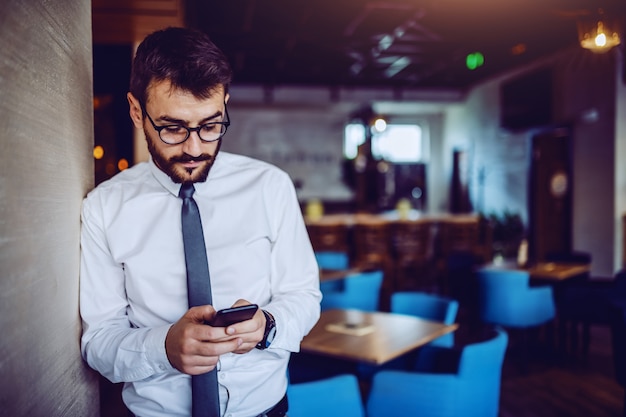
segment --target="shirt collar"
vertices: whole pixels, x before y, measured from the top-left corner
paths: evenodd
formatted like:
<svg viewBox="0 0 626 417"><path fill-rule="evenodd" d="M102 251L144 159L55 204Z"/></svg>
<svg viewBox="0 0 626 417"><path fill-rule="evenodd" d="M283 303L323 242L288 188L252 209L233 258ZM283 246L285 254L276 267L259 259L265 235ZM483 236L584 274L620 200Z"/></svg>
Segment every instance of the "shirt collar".
<svg viewBox="0 0 626 417"><path fill-rule="evenodd" d="M173 182L169 176L165 173L156 165L151 157L150 157L148 162L150 170L152 174L159 183L169 192L175 196L178 197L181 184ZM193 183L197 193L200 192L201 194L207 185L209 178L207 178L207 181L200 183ZM209 175L210 176L216 168L215 166L219 159L219 154Z"/></svg>

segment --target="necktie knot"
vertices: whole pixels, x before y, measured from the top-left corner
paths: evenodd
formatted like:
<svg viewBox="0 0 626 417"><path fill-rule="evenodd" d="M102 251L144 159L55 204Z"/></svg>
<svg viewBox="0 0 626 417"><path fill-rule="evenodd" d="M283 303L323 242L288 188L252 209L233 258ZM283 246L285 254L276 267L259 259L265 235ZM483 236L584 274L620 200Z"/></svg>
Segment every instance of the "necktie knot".
<svg viewBox="0 0 626 417"><path fill-rule="evenodd" d="M183 199L185 199L192 198L193 194L194 194L195 190L193 183L186 183L181 186L179 193L179 197Z"/></svg>

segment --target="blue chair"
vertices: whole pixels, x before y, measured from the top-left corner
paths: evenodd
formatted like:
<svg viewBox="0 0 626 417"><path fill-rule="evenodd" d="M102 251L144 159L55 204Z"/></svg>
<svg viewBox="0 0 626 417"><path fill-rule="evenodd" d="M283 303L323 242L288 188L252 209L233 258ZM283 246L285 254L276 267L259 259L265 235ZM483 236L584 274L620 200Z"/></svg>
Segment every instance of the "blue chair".
<svg viewBox="0 0 626 417"><path fill-rule="evenodd" d="M346 252L336 251L316 251L315 254L318 265L320 269L333 270L344 270L349 268L349 257ZM342 280L332 280L334 281L320 282L320 289L323 294L343 290L343 284Z"/></svg>
<svg viewBox="0 0 626 417"><path fill-rule="evenodd" d="M381 286L383 279L383 271L379 270L358 273L347 276L343 281L344 287L342 291L336 291L324 293L321 303L321 309L326 310L334 308L350 309L357 309L365 311L374 311L378 310Z"/></svg>
<svg viewBox="0 0 626 417"><path fill-rule="evenodd" d="M532 328L538 327L552 321L555 317L555 303L552 286L544 286L530 287L529 281L530 277L528 271L500 269L481 269L477 273L479 296L479 310L480 318L483 322L521 331L522 341L521 340L520 364L523 372L527 371L529 343L528 331Z"/></svg>
<svg viewBox="0 0 626 417"><path fill-rule="evenodd" d="M454 373L429 373L402 371L382 371L374 375L366 409L368 417L402 417L409 416L432 417L498 417L502 366L509 337L503 329L496 329L489 339L464 346L458 353L458 367ZM452 351L441 347L429 347L433 349Z"/></svg>
<svg viewBox="0 0 626 417"><path fill-rule="evenodd" d="M365 417L364 408L356 376L345 374L315 381L289 384L287 391L289 406L288 417L316 417L320 416L331 417Z"/></svg>
<svg viewBox="0 0 626 417"><path fill-rule="evenodd" d="M319 268L321 269L336 270L349 269L349 258L347 253L339 251L316 251L315 254Z"/></svg>
<svg viewBox="0 0 626 417"><path fill-rule="evenodd" d="M477 272L477 276L479 288L480 316L483 322L513 328L527 328L539 326L553 320L555 316L555 306L552 288L548 286L530 287L529 283L530 277L528 272L519 270L495 269L482 269Z"/></svg>
<svg viewBox="0 0 626 417"><path fill-rule="evenodd" d="M430 320L443 322L446 324L454 324L459 308L459 304L456 300L441 296L422 292L397 292L391 295L391 312L395 313L411 315ZM452 332L431 342L431 344L451 347L454 343L454 337Z"/></svg>

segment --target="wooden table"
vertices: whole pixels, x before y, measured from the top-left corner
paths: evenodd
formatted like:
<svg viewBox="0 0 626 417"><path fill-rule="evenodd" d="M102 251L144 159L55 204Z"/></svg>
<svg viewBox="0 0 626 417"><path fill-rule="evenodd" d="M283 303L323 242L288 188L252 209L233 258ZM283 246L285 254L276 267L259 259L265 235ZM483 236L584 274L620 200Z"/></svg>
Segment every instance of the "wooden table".
<svg viewBox="0 0 626 417"><path fill-rule="evenodd" d="M358 268L354 267L356 268L352 268L344 270L336 270L320 269L320 282L325 282L338 280L343 279L351 275L360 273L366 270L362 268Z"/></svg>
<svg viewBox="0 0 626 417"><path fill-rule="evenodd" d="M364 312L356 310L335 310L322 311L320 319L311 331L302 341L300 349L304 352L318 354L343 359L379 365L398 357L458 328L458 324L447 325L439 322L430 321L411 316L391 313L377 312ZM328 329L333 326L338 326L346 332ZM345 323L351 324L355 328L344 328ZM357 335L361 332L366 334Z"/></svg>
<svg viewBox="0 0 626 417"><path fill-rule="evenodd" d="M515 269L529 272L531 280L557 283L565 281L582 275L590 271L590 265L586 264L557 263L553 262L542 262L531 265L525 268L518 267L514 261L505 261L504 263L498 264L489 264L482 267L488 269Z"/></svg>
<svg viewBox="0 0 626 417"><path fill-rule="evenodd" d="M562 263L544 262L533 265L526 269L530 274L531 278L537 280L564 281L581 275L590 272L590 265L586 264L574 264Z"/></svg>
<svg viewBox="0 0 626 417"><path fill-rule="evenodd" d="M347 213L327 214L317 218L304 217L307 225L342 225L350 227L359 224L371 224L390 223L398 221L437 223L447 222L476 223L480 220L477 214L426 213L415 210L411 210L406 218L401 218L395 209L387 212L377 214L369 213Z"/></svg>

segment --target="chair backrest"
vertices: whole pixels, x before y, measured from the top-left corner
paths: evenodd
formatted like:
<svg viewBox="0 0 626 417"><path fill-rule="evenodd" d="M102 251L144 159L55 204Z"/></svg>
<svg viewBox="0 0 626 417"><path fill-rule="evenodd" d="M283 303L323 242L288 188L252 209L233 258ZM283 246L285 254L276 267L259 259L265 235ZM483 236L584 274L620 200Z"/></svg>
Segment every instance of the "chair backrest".
<svg viewBox="0 0 626 417"><path fill-rule="evenodd" d="M430 320L443 322L446 324L451 324L455 322L459 307L459 303L456 300L438 295L414 291L408 292L397 292L391 295L391 311L395 313L406 314L411 315ZM453 346L454 342L454 333L449 333L432 341L430 344L440 346Z"/></svg>
<svg viewBox="0 0 626 417"><path fill-rule="evenodd" d="M340 292L335 292L324 294L321 303L322 310L334 308L352 308L367 311L374 311L378 310L381 286L383 279L383 270L375 270L354 274L349 276L344 279L344 290Z"/></svg>
<svg viewBox="0 0 626 417"><path fill-rule="evenodd" d="M406 314L411 315L430 320L441 321L447 324L452 324L456 319L459 305L456 300L441 296L422 292L406 291L408 292L397 292L391 295L391 311L395 313Z"/></svg>
<svg viewBox="0 0 626 417"><path fill-rule="evenodd" d="M349 257L347 252L337 251L316 251L315 254L318 265L320 269L335 270L349 269Z"/></svg>
<svg viewBox="0 0 626 417"><path fill-rule="evenodd" d="M374 376L366 407L368 417L418 416L423 417L498 417L502 366L508 341L508 337L505 331L498 329L486 340L466 345L461 353L457 374L428 373L400 371L380 371Z"/></svg>
<svg viewBox="0 0 626 417"><path fill-rule="evenodd" d="M502 328L494 328L492 336L485 340L469 344L463 347L459 364L459 375L465 377L474 378L480 378L483 373L488 372L500 372L503 361L508 340L508 335Z"/></svg>
<svg viewBox="0 0 626 417"><path fill-rule="evenodd" d="M529 282L530 277L527 271L504 269L482 269L477 272L477 278L479 289L480 314L483 321L494 324L511 327L530 327L542 324L554 318L555 314L555 306L551 286L530 287Z"/></svg>
<svg viewBox="0 0 626 417"><path fill-rule="evenodd" d="M464 347L460 357L458 374L464 385L462 392L464 397L465 407L477 410L476 416L491 416L496 417L498 414L500 394L502 367L508 342L508 335L503 329L496 329L495 334L492 338L481 342L470 344Z"/></svg>
<svg viewBox="0 0 626 417"><path fill-rule="evenodd" d="M315 381L290 384L287 391L289 406L288 417L316 417L320 416L331 417L364 417L364 408L356 375L339 375L329 378Z"/></svg>

